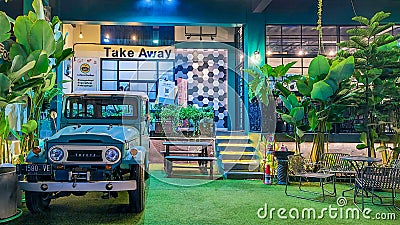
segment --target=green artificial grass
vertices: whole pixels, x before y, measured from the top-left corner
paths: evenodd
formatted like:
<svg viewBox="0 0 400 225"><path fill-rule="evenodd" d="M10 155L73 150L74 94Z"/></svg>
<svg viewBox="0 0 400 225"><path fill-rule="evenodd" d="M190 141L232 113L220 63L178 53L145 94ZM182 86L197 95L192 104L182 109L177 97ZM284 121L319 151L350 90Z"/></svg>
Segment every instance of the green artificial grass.
<svg viewBox="0 0 400 225"><path fill-rule="evenodd" d="M166 178L160 166L152 167L145 212L137 215L125 212L128 201L126 192L120 193L119 197L106 200L100 198L101 193L90 193L82 197L72 196L53 200L49 211L40 215L32 215L23 204L23 215L8 224L147 224L294 224L336 224L399 224L400 212L391 207L375 206L369 204L365 206L372 209L371 215L378 213L395 213L397 220L387 220L345 219L330 219L327 212L324 218L318 219L279 219L276 212L271 220L268 215L265 219L258 218L257 211L266 204L270 208L284 208L288 210L292 208L300 209L314 207L318 214L323 208L335 207L339 208L336 203L336 198L327 197L325 202L315 202L286 196L284 192L285 185L265 185L259 180L219 180L209 181L207 176L196 179ZM342 210L354 207L351 196L352 192L347 192L347 198L348 204ZM338 193L350 186L346 184L338 184ZM309 184L306 188L317 192L320 187ZM299 194L294 183L289 189L294 193ZM304 193L308 198L314 195Z"/></svg>

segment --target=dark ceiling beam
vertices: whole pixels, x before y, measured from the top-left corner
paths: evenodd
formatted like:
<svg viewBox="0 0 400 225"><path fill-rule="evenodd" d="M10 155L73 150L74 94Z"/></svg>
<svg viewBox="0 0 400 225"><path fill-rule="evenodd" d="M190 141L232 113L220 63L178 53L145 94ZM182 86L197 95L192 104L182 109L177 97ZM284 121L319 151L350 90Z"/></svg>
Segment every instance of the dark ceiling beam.
<svg viewBox="0 0 400 225"><path fill-rule="evenodd" d="M268 6L272 1L273 0L259 0L253 3L253 5L252 9L253 13L262 13Z"/></svg>

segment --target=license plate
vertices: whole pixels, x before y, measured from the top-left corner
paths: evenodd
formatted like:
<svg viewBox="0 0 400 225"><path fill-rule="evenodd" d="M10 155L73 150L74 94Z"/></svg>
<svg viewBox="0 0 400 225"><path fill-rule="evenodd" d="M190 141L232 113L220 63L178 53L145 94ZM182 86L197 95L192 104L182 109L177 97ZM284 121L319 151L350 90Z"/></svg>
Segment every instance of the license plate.
<svg viewBox="0 0 400 225"><path fill-rule="evenodd" d="M47 164L18 164L16 169L18 174L35 175L51 175L52 171L52 169L51 165Z"/></svg>

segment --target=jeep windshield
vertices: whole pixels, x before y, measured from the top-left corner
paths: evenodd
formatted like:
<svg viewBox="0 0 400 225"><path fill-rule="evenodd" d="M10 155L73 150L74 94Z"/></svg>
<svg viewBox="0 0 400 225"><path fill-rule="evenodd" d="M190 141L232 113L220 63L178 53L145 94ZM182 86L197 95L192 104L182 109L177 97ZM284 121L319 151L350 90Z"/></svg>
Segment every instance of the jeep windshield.
<svg viewBox="0 0 400 225"><path fill-rule="evenodd" d="M66 118L73 118L77 119L81 118L88 119L99 119L103 118L112 119L120 119L128 117L128 118L135 119L138 117L138 102L136 98L112 97L113 98L108 97L78 96L71 96L66 99L66 101L64 113Z"/></svg>

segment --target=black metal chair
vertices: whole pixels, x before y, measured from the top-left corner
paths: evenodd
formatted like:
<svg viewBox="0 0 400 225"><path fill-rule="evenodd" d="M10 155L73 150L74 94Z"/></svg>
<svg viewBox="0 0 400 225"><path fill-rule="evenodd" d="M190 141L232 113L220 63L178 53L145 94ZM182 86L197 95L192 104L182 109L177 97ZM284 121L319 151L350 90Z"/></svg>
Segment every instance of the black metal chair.
<svg viewBox="0 0 400 225"><path fill-rule="evenodd" d="M324 153L321 157L321 161L319 162L320 168L320 172L335 174L336 182L339 178L343 178L351 184L355 183L351 181L356 177L356 172L350 162L348 161L341 160L341 157L349 156L349 154L343 153ZM352 188L345 190L342 192L342 196L344 196L344 193L348 191L353 190L353 185Z"/></svg>
<svg viewBox="0 0 400 225"><path fill-rule="evenodd" d="M310 172L306 171L306 165L304 157L300 155L293 155L288 157L289 161L288 170L287 183L286 181L285 194L288 196L304 199L323 202L325 200L325 196L329 196L336 197L335 174L324 173L320 172ZM300 192L306 192L310 193L315 194L322 197L322 200L314 198L310 198L298 195L288 193L289 177L294 177L298 178L299 185L298 187ZM313 182L318 181L321 188L321 192L316 192L302 189L303 179L307 180L309 182ZM333 186L333 191L329 191L325 189L325 185L332 182Z"/></svg>
<svg viewBox="0 0 400 225"><path fill-rule="evenodd" d="M390 167L396 168L400 168L400 159L393 159L390 163Z"/></svg>
<svg viewBox="0 0 400 225"><path fill-rule="evenodd" d="M371 196L372 204L377 205L389 206L393 206L400 210L399 206L395 204L396 193L396 189L400 189L400 168L388 167L379 167L367 166L362 173L361 176L355 179L354 204L359 208L357 201L357 197L360 191L361 195L362 202L361 211L365 210L364 209L365 201L365 197L370 198ZM384 196L382 194L384 190L390 190L391 194L390 197ZM386 198L391 198L390 204L382 202ZM375 202L377 197L379 199L379 203Z"/></svg>

